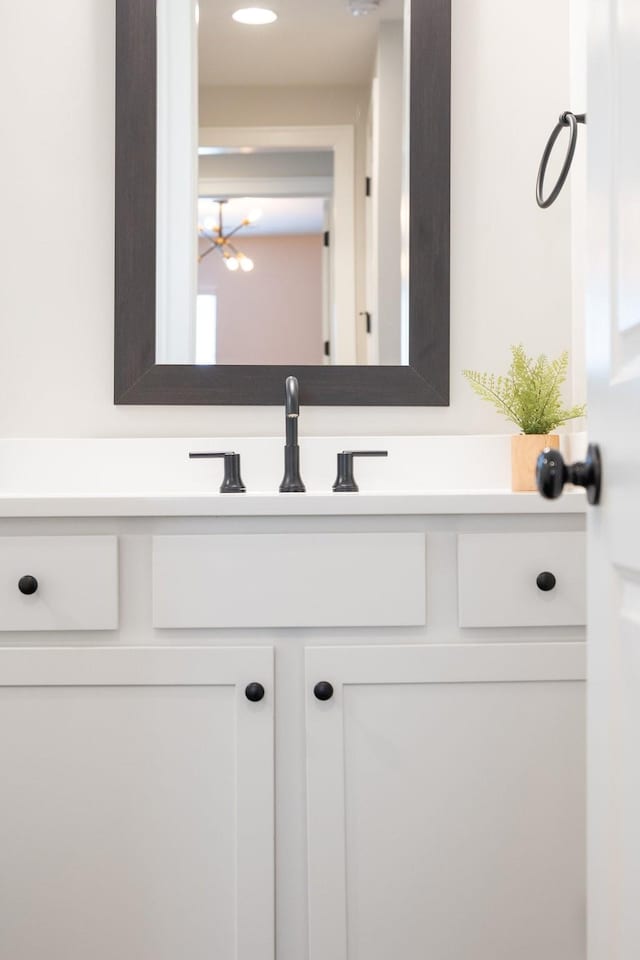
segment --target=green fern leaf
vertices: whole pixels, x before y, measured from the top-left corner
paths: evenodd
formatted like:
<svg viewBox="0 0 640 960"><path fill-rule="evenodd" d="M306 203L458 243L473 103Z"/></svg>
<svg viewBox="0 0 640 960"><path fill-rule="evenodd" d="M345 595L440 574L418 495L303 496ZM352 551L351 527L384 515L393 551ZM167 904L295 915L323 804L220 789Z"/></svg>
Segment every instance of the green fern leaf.
<svg viewBox="0 0 640 960"><path fill-rule="evenodd" d="M567 408L563 404L561 389L567 378L569 360L567 350L551 361L543 353L535 359L527 356L523 344L511 346L512 360L506 376L463 370L463 374L476 394L491 404L507 419L515 424L526 434L547 434L569 420L586 415L586 407L577 405Z"/></svg>

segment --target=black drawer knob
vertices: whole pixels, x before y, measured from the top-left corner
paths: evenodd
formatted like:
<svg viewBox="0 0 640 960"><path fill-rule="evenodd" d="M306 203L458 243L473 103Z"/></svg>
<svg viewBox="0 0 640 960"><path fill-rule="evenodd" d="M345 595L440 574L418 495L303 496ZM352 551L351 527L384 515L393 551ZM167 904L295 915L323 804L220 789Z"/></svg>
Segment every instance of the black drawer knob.
<svg viewBox="0 0 640 960"><path fill-rule="evenodd" d="M21 577L18 583L18 588L21 593L25 595L32 595L38 590L38 582L36 578L30 575L26 575Z"/></svg>
<svg viewBox="0 0 640 960"><path fill-rule="evenodd" d="M247 699L252 702L259 702L265 697L265 689L263 685L257 682L253 682L248 684L245 690L245 694Z"/></svg>
<svg viewBox="0 0 640 960"><path fill-rule="evenodd" d="M537 586L541 591L546 592L553 590L556 585L556 578L553 573L546 571L540 573L537 577L536 582Z"/></svg>
<svg viewBox="0 0 640 960"><path fill-rule="evenodd" d="M314 688L314 696L321 701L328 701L333 697L334 689L331 683L327 681L319 681Z"/></svg>

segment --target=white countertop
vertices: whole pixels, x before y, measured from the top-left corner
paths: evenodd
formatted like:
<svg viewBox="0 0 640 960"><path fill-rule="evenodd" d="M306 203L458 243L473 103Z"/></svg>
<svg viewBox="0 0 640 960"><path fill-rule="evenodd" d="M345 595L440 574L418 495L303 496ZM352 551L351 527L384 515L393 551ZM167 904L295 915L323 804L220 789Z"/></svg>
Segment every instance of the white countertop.
<svg viewBox="0 0 640 960"><path fill-rule="evenodd" d="M585 512L584 491L570 491L557 501L545 501L535 493L512 493L510 486L510 435L485 436L369 437L314 437L301 440L301 470L307 494L278 494L283 471L283 438L250 438L0 439L0 518L39 517L309 516L388 515L564 514ZM336 451L345 450L388 450L386 459L360 459L354 466L360 493L335 495L331 489L336 473ZM249 492L243 494L218 494L223 472L221 460L189 460L189 451L235 450L241 454L241 474ZM563 436L564 456L579 459L587 439L583 435Z"/></svg>
<svg viewBox="0 0 640 960"><path fill-rule="evenodd" d="M535 493L516 493L506 490L390 492L344 494L324 493L286 494L227 494L177 493L98 495L59 494L30 496L8 493L0 493L0 518L59 517L170 517L176 516L241 517L418 515L521 514L568 514L585 513L586 497L582 490L567 492L557 501L547 501Z"/></svg>

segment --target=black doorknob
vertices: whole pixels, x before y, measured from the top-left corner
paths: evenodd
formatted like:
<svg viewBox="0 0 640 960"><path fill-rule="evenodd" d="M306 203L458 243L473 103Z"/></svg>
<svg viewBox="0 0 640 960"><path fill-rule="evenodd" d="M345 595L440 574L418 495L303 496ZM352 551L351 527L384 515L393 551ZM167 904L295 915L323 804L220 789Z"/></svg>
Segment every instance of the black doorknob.
<svg viewBox="0 0 640 960"><path fill-rule="evenodd" d="M252 702L259 702L265 697L265 689L263 685L257 682L253 682L248 684L245 690L245 694L247 699Z"/></svg>
<svg viewBox="0 0 640 960"><path fill-rule="evenodd" d="M333 697L334 689L331 683L327 681L319 681L314 688L314 696L321 701L327 701Z"/></svg>
<svg viewBox="0 0 640 960"><path fill-rule="evenodd" d="M538 457L536 468L536 481L538 490L543 497L550 499L557 499L561 494L565 483L570 483L586 488L588 501L592 505L598 504L600 498L601 482L601 458L599 446L593 444L589 444L585 461L567 465L559 451L547 448Z"/></svg>
<svg viewBox="0 0 640 960"><path fill-rule="evenodd" d="M553 573L546 571L540 573L537 577L536 582L537 586L541 591L546 592L553 590L556 585L556 578Z"/></svg>
<svg viewBox="0 0 640 960"><path fill-rule="evenodd" d="M38 582L36 578L30 575L26 575L21 577L18 583L18 588L21 593L25 595L32 595L38 590Z"/></svg>

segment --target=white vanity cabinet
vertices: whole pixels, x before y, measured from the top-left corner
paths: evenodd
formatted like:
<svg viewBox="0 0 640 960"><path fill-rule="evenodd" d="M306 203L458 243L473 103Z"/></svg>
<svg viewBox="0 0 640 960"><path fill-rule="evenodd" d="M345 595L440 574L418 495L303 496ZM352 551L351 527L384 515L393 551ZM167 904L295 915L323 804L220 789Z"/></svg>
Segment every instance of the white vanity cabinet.
<svg viewBox="0 0 640 960"><path fill-rule="evenodd" d="M0 519L0 585L18 613L0 632L0 957L23 960L334 960L584 960L584 605L582 515L383 515L358 516L113 516ZM16 596L16 574L40 572L40 599L54 596L56 542L78 557L96 539L106 566L85 564L81 608L96 611L96 597L110 603L111 619L74 621L74 592L56 595L56 620L28 620L31 596ZM557 583L550 592L535 585L539 572L553 572ZM491 622L491 610L502 605L501 579L505 587L503 621Z"/></svg>
<svg viewBox="0 0 640 960"><path fill-rule="evenodd" d="M0 956L13 960L211 960L271 959L274 927L273 761L273 653L271 647L44 647L0 648L0 768L3 774L0 801ZM246 699L247 684L260 682L266 694L258 703Z"/></svg>
<svg viewBox="0 0 640 960"><path fill-rule="evenodd" d="M153 621L155 627L205 628L297 628L425 625L425 537L418 533L293 533L165 536L153 537Z"/></svg>
<svg viewBox="0 0 640 960"><path fill-rule="evenodd" d="M396 955L404 960L469 958L479 960L583 960L584 955L584 654L578 643L482 644L481 645L308 647L306 653L310 960L385 960ZM320 677L335 689L330 699L320 702L312 693Z"/></svg>
<svg viewBox="0 0 640 960"><path fill-rule="evenodd" d="M118 561L117 540L115 536L68 536L28 536L0 537L0 631L52 631L113 630L118 627Z"/></svg>

